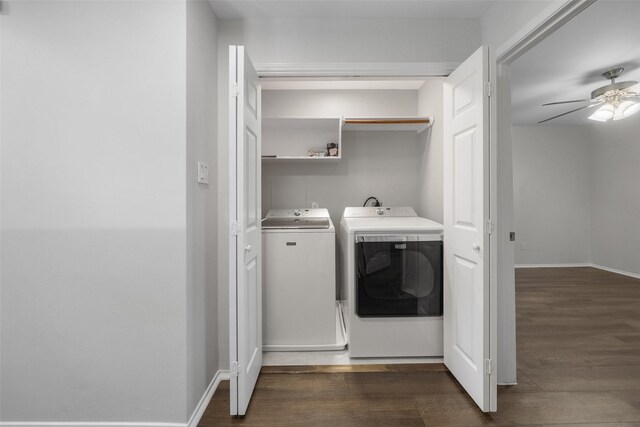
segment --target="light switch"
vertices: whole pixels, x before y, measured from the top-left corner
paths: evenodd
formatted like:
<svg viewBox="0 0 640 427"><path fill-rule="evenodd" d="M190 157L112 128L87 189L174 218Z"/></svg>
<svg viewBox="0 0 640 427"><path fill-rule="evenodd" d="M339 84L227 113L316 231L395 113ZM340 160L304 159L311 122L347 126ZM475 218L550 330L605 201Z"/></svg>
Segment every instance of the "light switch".
<svg viewBox="0 0 640 427"><path fill-rule="evenodd" d="M198 162L197 165L197 179L198 183L207 184L208 186L209 182L209 169L208 164L207 164L203 162Z"/></svg>

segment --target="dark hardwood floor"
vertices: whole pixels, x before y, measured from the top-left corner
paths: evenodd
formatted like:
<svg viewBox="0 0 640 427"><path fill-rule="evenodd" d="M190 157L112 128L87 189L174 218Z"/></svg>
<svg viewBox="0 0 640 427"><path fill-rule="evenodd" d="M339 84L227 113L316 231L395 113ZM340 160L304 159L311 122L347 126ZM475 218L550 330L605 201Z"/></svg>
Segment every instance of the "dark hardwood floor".
<svg viewBox="0 0 640 427"><path fill-rule="evenodd" d="M228 382L223 382L216 392L199 425L204 427L233 425L266 426L501 426L507 425L640 426L640 280L590 268L517 269L517 315L518 385L498 387L498 412L490 415L482 413L442 365L378 365L367 368L327 367L264 368L258 381L248 413L242 420L229 418Z"/></svg>

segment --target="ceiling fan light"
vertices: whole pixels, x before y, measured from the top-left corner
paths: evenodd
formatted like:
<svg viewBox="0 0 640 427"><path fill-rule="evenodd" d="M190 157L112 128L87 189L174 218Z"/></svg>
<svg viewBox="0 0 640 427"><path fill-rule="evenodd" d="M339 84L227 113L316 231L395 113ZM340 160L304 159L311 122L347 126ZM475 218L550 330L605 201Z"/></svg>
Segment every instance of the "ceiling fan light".
<svg viewBox="0 0 640 427"><path fill-rule="evenodd" d="M640 102L626 101L624 101L620 106L619 108L621 112L621 118L626 118L640 111Z"/></svg>
<svg viewBox="0 0 640 427"><path fill-rule="evenodd" d="M595 121L605 122L610 120L614 117L615 111L614 107L610 104L606 104L597 110L590 116L588 118Z"/></svg>

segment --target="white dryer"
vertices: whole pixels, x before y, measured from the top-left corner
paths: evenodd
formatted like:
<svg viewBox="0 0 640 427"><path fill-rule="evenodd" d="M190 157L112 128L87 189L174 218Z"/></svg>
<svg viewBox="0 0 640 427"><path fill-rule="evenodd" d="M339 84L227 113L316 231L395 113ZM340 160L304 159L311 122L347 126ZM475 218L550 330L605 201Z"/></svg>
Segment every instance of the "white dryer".
<svg viewBox="0 0 640 427"><path fill-rule="evenodd" d="M340 224L340 259L341 303L346 327L349 353L349 357L439 357L443 355L443 226L433 221L419 217L411 207L347 207Z"/></svg>
<svg viewBox="0 0 640 427"><path fill-rule="evenodd" d="M336 300L335 228L326 209L271 209L262 221L263 267L263 351L294 351L337 350L342 349L346 346L341 319Z"/></svg>

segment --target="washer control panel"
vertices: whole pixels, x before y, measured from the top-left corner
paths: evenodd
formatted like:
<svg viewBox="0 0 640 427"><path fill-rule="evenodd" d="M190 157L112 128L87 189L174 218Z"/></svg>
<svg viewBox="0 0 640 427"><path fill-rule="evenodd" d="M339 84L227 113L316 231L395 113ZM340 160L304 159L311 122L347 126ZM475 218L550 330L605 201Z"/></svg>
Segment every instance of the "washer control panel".
<svg viewBox="0 0 640 427"><path fill-rule="evenodd" d="M290 217L299 218L329 218L329 213L327 209L321 208L301 208L297 209L272 209L267 212L266 218L292 218Z"/></svg>

